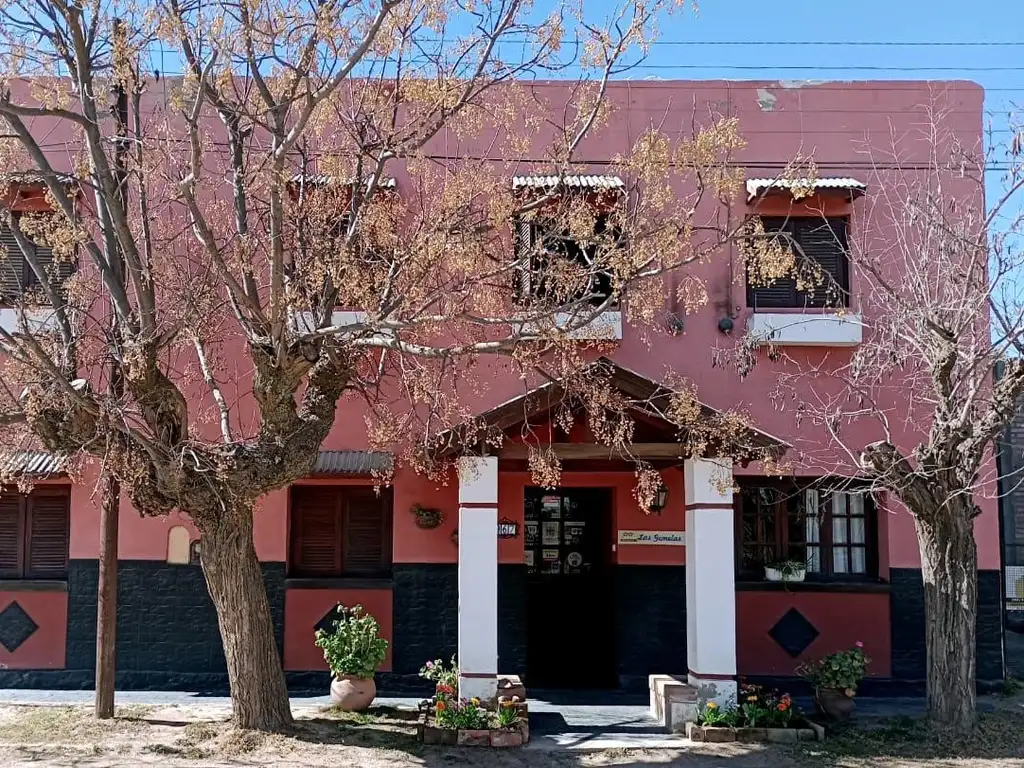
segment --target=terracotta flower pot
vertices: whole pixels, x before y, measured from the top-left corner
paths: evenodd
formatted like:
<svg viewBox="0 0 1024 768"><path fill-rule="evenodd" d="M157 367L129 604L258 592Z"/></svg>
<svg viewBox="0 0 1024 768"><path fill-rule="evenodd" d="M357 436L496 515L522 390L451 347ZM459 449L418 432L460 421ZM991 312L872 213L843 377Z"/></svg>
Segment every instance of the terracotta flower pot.
<svg viewBox="0 0 1024 768"><path fill-rule="evenodd" d="M815 702L823 714L838 722L844 722L850 719L855 709L856 705L854 698L848 696L844 690L820 688L815 690Z"/></svg>
<svg viewBox="0 0 1024 768"><path fill-rule="evenodd" d="M374 679L360 678L352 676L340 676L333 678L330 691L331 699L338 708L344 711L361 711L367 709L373 701L376 695L376 688Z"/></svg>

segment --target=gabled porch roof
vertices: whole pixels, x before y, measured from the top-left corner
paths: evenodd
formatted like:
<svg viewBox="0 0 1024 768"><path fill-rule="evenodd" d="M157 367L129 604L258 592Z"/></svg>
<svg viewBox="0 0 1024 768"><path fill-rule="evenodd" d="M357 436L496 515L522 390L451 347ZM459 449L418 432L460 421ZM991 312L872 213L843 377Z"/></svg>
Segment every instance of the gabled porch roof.
<svg viewBox="0 0 1024 768"><path fill-rule="evenodd" d="M668 416L672 397L678 393L603 356L588 366L595 376L604 376L624 397L628 408L637 420L653 427L656 436L652 442L633 442L627 449L632 459L686 459L685 435ZM439 449L442 454L451 455L459 451L486 453L488 443L511 428L547 415L563 402L568 393L559 381L550 381L479 414L473 424L455 428L439 436ZM791 447L784 441L752 426L741 432L740 443L747 457L737 459L746 464L752 454L763 454L778 458ZM619 458L614 449L604 445L565 442L552 444L561 457L574 459ZM497 452L500 458L525 459L527 454L527 445L505 441ZM726 414L698 400L701 419L713 424Z"/></svg>

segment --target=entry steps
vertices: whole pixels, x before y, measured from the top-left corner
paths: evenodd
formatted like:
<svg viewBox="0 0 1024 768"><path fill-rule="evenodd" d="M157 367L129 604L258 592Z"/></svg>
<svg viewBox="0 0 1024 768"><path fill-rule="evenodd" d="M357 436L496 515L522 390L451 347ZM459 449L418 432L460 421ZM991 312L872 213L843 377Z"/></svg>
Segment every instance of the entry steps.
<svg viewBox="0 0 1024 768"><path fill-rule="evenodd" d="M685 680L669 675L649 675L650 711L652 717L668 731L672 733L681 733L685 731L686 723L696 721L698 708L697 690Z"/></svg>

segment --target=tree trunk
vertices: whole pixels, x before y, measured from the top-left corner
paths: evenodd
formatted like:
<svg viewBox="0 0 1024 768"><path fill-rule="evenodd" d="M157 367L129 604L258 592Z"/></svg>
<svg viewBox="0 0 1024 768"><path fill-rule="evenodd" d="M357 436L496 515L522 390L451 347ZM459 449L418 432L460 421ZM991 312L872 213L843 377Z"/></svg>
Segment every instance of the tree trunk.
<svg viewBox="0 0 1024 768"><path fill-rule="evenodd" d="M927 700L929 717L935 727L952 736L966 736L976 727L976 626L977 604L977 553L969 504L952 502L923 516L915 515L924 584L927 663Z"/></svg>
<svg viewBox="0 0 1024 768"><path fill-rule="evenodd" d="M280 731L291 725L292 718L282 664L277 648L266 590L253 542L252 509L226 511L206 525L200 524L202 534L200 556L209 591L216 609L226 660L236 727L266 731Z"/></svg>

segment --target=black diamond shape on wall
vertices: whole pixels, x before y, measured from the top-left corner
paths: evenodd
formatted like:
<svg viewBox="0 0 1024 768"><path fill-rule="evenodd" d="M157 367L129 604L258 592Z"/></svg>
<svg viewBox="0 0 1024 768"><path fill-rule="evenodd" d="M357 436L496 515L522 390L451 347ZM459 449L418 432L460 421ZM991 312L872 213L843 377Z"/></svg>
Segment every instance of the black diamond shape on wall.
<svg viewBox="0 0 1024 768"><path fill-rule="evenodd" d="M314 627L314 630L322 630L326 633L330 634L334 629L337 623L339 617L336 606L330 609L317 623Z"/></svg>
<svg viewBox="0 0 1024 768"><path fill-rule="evenodd" d="M791 608L769 631L770 636L793 658L799 657L821 633L795 608Z"/></svg>
<svg viewBox="0 0 1024 768"><path fill-rule="evenodd" d="M19 604L15 601L7 606L0 614L0 643L9 652L13 652L37 631L38 626Z"/></svg>

